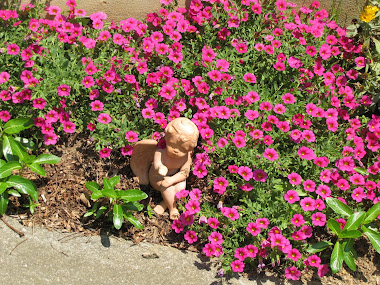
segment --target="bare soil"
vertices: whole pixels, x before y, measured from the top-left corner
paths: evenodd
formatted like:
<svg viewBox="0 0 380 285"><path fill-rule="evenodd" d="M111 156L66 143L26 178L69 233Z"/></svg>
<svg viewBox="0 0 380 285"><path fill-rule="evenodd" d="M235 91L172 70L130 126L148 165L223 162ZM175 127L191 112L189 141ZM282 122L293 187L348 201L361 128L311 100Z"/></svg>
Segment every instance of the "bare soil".
<svg viewBox="0 0 380 285"><path fill-rule="evenodd" d="M104 177L112 177L119 174L121 181L115 188L120 189L140 189L148 194L148 198L141 202L146 208L147 204L152 208L161 201L161 194L149 186L140 186L135 180L129 165L129 157L112 155L106 159L100 159L98 153L94 149L94 143L87 138L77 135L62 137L58 144L49 149L49 152L62 158L57 165L45 165L47 177L41 177L33 173L25 173L26 177L30 179L37 185L40 194L39 205L35 210L34 215L30 214L29 209L23 206L28 201L12 197L7 213L20 219L25 226L42 226L46 229L85 235L106 234L128 239L138 243L145 241L197 252L201 252L202 244L189 245L184 241L183 236L175 233L171 228L171 222L167 213L161 216L149 215L146 210L134 215L143 225L143 230L139 230L130 224L125 223L119 232L112 227L112 222L102 218L96 220L92 217L83 217L92 205L91 192L84 187L87 181L95 181L101 184ZM323 278L318 277L316 270L310 270L303 274L301 282L305 284L373 284L380 285L380 257L366 239L362 238L355 244L358 255L357 265L359 269L355 272L344 266L338 274L331 275L331 271ZM204 190L207 186L207 181L190 176L187 183ZM272 268L268 266L267 270L271 270L275 275L278 271L279 277L283 276L283 270L278 267ZM247 274L248 279L253 275L256 280L262 274L255 271Z"/></svg>

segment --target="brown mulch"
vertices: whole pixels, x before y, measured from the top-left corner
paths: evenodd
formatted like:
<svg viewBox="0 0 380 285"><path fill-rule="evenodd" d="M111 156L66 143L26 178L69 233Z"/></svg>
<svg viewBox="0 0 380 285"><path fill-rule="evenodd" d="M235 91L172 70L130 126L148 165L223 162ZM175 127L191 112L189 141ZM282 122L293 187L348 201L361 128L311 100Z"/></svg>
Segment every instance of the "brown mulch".
<svg viewBox="0 0 380 285"><path fill-rule="evenodd" d="M167 213L161 216L151 215L146 210L148 205L152 208L161 201L161 194L149 186L141 186L135 181L134 176L129 166L129 157L117 156L113 154L108 159L100 159L98 154L95 150L94 143L89 138L78 135L62 137L58 144L49 148L49 152L62 158L57 165L43 165L47 173L46 177L41 177L31 172L24 173L25 177L32 180L37 186L39 191L39 206L35 208L34 215L30 214L29 209L23 206L29 202L23 197L19 198L11 197L7 214L19 218L23 225L31 227L42 226L50 230L58 230L64 232L86 235L94 235L105 234L127 239L137 243L144 241L185 249L201 253L202 244L190 245L184 242L183 235L175 233L171 228L171 222ZM108 221L103 218L95 220L93 216L83 217L93 204L90 198L91 192L84 186L87 181L95 181L102 185L103 177L112 177L119 174L121 181L115 188L124 190L131 189L140 189L148 194L148 198L140 202L144 205L144 211L134 214L143 226L143 231L126 222L120 230L115 230L112 225L112 221ZM358 270L354 272L344 266L338 274L332 275L331 272L322 279L322 284L373 284L380 285L380 255L375 252L366 239L362 238L355 243L358 254ZM319 284L320 279L315 271L311 270L302 275L302 283L307 284ZM204 190L207 186L207 181L191 176L187 183ZM247 274L256 279L258 271ZM277 272L275 267L272 272ZM280 277L284 272L279 272ZM267 269L272 269L269 265Z"/></svg>

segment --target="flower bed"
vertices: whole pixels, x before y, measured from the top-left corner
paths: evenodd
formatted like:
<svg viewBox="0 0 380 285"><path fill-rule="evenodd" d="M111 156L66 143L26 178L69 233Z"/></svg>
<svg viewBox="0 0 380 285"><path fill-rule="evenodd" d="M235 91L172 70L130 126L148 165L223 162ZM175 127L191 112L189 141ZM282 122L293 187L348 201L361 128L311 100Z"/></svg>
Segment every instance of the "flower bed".
<svg viewBox="0 0 380 285"><path fill-rule="evenodd" d="M47 145L56 144L60 133L87 133L95 142L101 158L109 157L112 151L129 156L136 141L146 138L161 140L168 121L180 116L188 117L197 125L201 135L194 159L193 176L210 181L208 189L190 188L177 193L183 212L179 220L173 222L173 231L183 234L188 243L202 243L204 255L220 258L223 270L241 272L248 268L282 261L286 278L298 280L303 269L314 268L321 277L327 273L330 265L333 272L338 272L344 261L350 269L355 269L353 240L365 234L379 253L380 239L378 231L379 199L379 159L380 117L367 111L375 106L370 94L359 88L367 76L369 62L362 54L361 43L346 36L346 29L339 27L316 0L309 8L282 1L241 1L193 0L188 10L176 7L172 1L161 1L164 6L159 13L148 14L144 23L132 18L116 23L106 24L107 15L101 12L84 17L85 11L77 9L75 0L68 0L69 15L62 15L59 7L51 6L46 9L53 20L38 18L40 5L24 5L20 11L0 10L0 19L2 51L0 77L1 121L6 122L11 118L26 117L33 118L36 132L30 135ZM329 239L315 244L315 232L330 232Z"/></svg>

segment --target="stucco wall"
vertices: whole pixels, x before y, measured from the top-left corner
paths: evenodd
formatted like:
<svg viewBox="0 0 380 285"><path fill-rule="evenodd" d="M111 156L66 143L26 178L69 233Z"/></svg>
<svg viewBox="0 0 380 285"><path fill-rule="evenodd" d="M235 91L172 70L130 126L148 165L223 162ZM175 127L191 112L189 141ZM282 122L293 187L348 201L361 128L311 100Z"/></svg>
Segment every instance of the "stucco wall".
<svg viewBox="0 0 380 285"><path fill-rule="evenodd" d="M100 11L105 12L108 16L107 22L112 20L116 22L132 17L141 20L145 19L146 14L150 12L156 12L160 10L161 5L159 0L77 0L78 5L77 8L87 10L88 15ZM330 12L333 2L339 9L340 13L339 22L342 24L349 24L352 18L358 17L365 2L365 0L320 0L321 6ZM51 0L49 5L57 5L63 9L67 9L66 0ZM314 0L294 0L288 2L293 2L302 5L307 6ZM191 0L178 0L179 6L184 7L189 4ZM21 0L22 3L29 3L31 0Z"/></svg>

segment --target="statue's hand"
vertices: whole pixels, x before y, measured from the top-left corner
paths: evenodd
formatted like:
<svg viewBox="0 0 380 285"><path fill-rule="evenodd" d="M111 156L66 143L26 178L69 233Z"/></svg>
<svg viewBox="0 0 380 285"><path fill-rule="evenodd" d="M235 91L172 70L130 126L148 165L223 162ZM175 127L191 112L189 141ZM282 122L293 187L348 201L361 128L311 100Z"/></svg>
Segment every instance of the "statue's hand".
<svg viewBox="0 0 380 285"><path fill-rule="evenodd" d="M161 176L166 176L168 172L168 168L166 166L162 165L161 165L158 170L158 174L163 175Z"/></svg>
<svg viewBox="0 0 380 285"><path fill-rule="evenodd" d="M170 187L173 183L172 184L171 177L164 177L164 178L161 183L162 186L166 188Z"/></svg>

